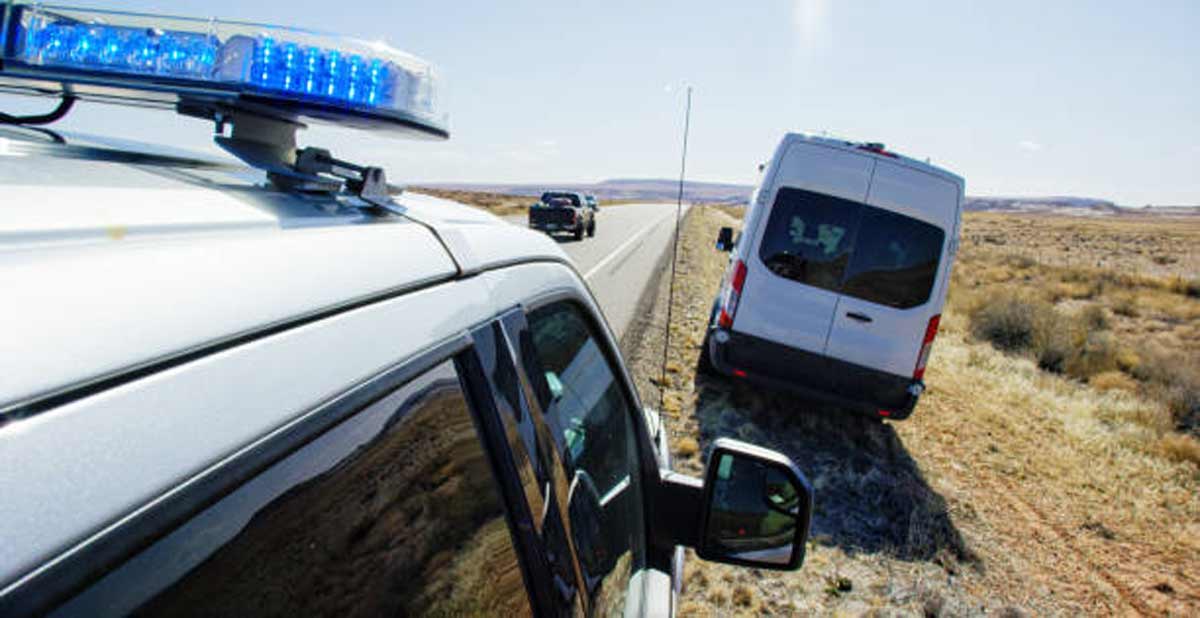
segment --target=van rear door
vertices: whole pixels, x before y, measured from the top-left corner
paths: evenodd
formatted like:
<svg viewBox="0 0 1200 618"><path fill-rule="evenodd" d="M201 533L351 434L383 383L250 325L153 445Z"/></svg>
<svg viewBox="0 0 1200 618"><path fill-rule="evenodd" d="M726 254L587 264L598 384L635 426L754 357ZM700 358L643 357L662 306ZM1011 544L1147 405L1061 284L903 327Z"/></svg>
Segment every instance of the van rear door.
<svg viewBox="0 0 1200 618"><path fill-rule="evenodd" d="M752 241L737 250L748 269L732 330L817 355L823 353L839 295L838 288L854 242L853 231L869 187L873 161L869 156L817 144L799 141L790 145L760 198L766 207L753 224L756 229L745 236ZM791 367L790 374L801 368Z"/></svg>
<svg viewBox="0 0 1200 618"><path fill-rule="evenodd" d="M826 350L830 358L905 377L912 376L930 318L941 313L950 265L948 250L956 232L961 189L959 185L941 177L896 163L880 160L877 164L858 230L854 254L846 269L841 296L836 308Z"/></svg>

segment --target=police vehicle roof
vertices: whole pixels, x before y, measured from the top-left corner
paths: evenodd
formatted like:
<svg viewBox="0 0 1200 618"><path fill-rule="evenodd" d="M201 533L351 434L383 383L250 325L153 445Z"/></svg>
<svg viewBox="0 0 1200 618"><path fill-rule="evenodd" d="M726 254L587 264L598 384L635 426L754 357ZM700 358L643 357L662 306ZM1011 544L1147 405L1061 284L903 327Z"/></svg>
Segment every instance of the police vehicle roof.
<svg viewBox="0 0 1200 618"><path fill-rule="evenodd" d="M0 288L6 291L5 321L23 335L0 338L0 355L15 360L0 379L0 413L9 412L64 388L297 316L330 309L387 292L415 288L520 261L568 260L554 241L462 204L408 191L392 197L403 215L372 214L346 195L287 193L265 184L262 172L200 158L158 158L154 146L119 151L87 149L104 146L104 140L66 134L66 144L47 144L22 129L0 129L0 185L5 186L5 215L0 221ZM134 162L104 160L95 154L125 152Z"/></svg>

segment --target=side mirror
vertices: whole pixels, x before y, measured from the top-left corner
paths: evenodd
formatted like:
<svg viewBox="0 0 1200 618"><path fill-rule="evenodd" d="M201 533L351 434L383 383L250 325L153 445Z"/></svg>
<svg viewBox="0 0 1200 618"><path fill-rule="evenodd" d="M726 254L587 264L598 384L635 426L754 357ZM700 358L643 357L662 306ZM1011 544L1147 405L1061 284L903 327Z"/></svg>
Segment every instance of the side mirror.
<svg viewBox="0 0 1200 618"><path fill-rule="evenodd" d="M734 440L720 438L714 445L707 466L697 552L701 559L771 569L796 569L802 564L811 520L812 488L803 474L790 459L780 453Z"/></svg>
<svg viewBox="0 0 1200 618"><path fill-rule="evenodd" d="M779 570L794 570L802 565L811 520L813 493L811 485L794 463L781 453L723 437L715 442L711 451L704 480L663 469L653 495L654 522L651 531L652 542L666 550L681 545L693 547L701 559L738 565Z"/></svg>
<svg viewBox="0 0 1200 618"><path fill-rule="evenodd" d="M733 246L733 231L731 227L722 227L719 231L716 243L716 249L727 252L732 250Z"/></svg>

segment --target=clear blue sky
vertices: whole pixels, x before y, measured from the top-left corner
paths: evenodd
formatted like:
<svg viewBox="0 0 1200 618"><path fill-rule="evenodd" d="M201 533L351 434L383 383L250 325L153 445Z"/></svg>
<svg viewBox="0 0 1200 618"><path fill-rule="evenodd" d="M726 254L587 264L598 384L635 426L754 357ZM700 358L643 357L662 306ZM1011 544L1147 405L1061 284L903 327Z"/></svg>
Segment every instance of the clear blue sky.
<svg viewBox="0 0 1200 618"><path fill-rule="evenodd" d="M302 143L330 145L345 158L384 163L397 181L588 181L614 177L671 177L677 174L685 82L695 87L689 178L750 183L783 131L798 130L887 143L893 149L940 164L964 176L974 195L1074 195L1109 198L1123 205L1200 203L1200 1L867 2L850 0L723 2L704 1L510 2L460 1L377 2L184 0L169 3L130 0L104 6L286 24L387 41L441 66L449 88L452 139L443 143L401 141L318 127L302 134ZM207 127L172 115L90 105L65 124L94 132L99 121L139 139L171 140L189 148L207 148Z"/></svg>

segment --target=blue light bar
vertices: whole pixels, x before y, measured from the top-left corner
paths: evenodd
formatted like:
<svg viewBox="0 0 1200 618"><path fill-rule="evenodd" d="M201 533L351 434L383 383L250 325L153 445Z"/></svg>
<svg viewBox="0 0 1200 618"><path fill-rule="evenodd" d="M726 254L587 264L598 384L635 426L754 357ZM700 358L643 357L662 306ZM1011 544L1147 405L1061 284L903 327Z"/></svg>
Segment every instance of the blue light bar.
<svg viewBox="0 0 1200 618"><path fill-rule="evenodd" d="M438 108L437 83L433 69L424 61L384 45L273 26L36 5L9 4L9 24L2 51L4 66L3 73L62 82L138 88L193 94L193 89L257 97L269 104L284 103L302 115L318 106L317 118L337 120L339 111L352 112L365 119L379 115L445 133L445 117Z"/></svg>

